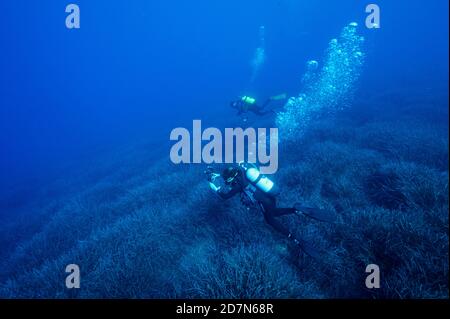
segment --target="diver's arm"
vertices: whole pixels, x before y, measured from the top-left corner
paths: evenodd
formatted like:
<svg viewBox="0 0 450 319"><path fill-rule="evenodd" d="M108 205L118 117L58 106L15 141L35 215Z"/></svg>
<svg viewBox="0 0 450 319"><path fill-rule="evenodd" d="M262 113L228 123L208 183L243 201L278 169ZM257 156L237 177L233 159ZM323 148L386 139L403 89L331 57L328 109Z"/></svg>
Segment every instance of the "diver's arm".
<svg viewBox="0 0 450 319"><path fill-rule="evenodd" d="M215 192L217 193L220 189L221 191L221 187L216 185L215 185L213 181L210 181L209 184L210 188Z"/></svg>
<svg viewBox="0 0 450 319"><path fill-rule="evenodd" d="M239 192L239 189L236 187L231 188L231 190L227 191L224 190L221 186L217 186L215 183L216 179L221 176L219 175L221 174L211 173L208 179L210 188L219 196L223 199L226 200L232 197Z"/></svg>
<svg viewBox="0 0 450 319"><path fill-rule="evenodd" d="M240 190L236 187L232 187L230 191L227 192L225 191L221 188L216 192L222 199L226 200L231 198L238 193L239 193Z"/></svg>

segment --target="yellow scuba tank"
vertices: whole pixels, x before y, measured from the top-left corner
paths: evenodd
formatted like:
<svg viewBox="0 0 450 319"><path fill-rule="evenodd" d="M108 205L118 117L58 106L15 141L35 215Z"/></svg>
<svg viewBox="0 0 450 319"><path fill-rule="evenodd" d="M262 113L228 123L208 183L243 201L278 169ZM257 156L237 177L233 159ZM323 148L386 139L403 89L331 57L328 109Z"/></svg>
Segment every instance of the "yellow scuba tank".
<svg viewBox="0 0 450 319"><path fill-rule="evenodd" d="M254 104L256 103L256 99L248 96L244 96L240 99L244 102L250 104Z"/></svg>
<svg viewBox="0 0 450 319"><path fill-rule="evenodd" d="M245 176L248 181L254 186L261 191L268 194L274 195L278 194L274 183L266 176L260 173L259 169L254 165L248 164L241 162L239 165L244 168L245 172Z"/></svg>

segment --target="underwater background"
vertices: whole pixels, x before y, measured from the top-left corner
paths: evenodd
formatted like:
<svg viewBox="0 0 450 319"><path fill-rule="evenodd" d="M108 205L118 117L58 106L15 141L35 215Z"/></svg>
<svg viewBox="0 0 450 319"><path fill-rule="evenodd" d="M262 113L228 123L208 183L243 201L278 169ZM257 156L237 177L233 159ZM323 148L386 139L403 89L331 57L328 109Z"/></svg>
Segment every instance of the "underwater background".
<svg viewBox="0 0 450 319"><path fill-rule="evenodd" d="M3 45L0 54L0 298L448 298L448 0L372 1L381 8L380 28L368 29L365 25L367 2L351 0L143 1L76 0L81 10L81 29L67 29L65 25L67 1L0 1L0 32ZM321 261L303 255L295 259L286 240L265 223L262 213L244 208L237 197L224 203L211 192L203 172L207 165L174 165L170 160L170 131L177 127L191 128L193 119L201 119L204 127L278 127L280 132L279 169L271 178L280 188L279 205L288 207L297 202L333 210L339 218L333 226L289 215L280 219L296 234L320 246L325 252ZM260 100L286 91L290 100L278 106L276 113L261 117L250 115L245 123L228 104L239 95L251 95ZM79 264L81 271L81 289L66 289L66 264ZM366 289L366 265L374 263L381 269L381 289Z"/></svg>

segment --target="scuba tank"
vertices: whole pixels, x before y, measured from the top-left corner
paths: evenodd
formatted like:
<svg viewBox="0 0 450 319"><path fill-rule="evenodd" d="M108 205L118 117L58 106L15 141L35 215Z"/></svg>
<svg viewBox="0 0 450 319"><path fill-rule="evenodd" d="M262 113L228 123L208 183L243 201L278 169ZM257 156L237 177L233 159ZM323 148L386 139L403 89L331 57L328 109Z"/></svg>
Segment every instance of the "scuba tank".
<svg viewBox="0 0 450 319"><path fill-rule="evenodd" d="M256 100L256 99L249 96L244 96L240 99L244 102L250 104L255 104Z"/></svg>
<svg viewBox="0 0 450 319"><path fill-rule="evenodd" d="M238 165L243 168L245 177L249 182L252 185L257 189L258 189L264 193L274 196L278 195L277 194L277 190L274 183L267 176L263 175L255 165L242 162Z"/></svg>

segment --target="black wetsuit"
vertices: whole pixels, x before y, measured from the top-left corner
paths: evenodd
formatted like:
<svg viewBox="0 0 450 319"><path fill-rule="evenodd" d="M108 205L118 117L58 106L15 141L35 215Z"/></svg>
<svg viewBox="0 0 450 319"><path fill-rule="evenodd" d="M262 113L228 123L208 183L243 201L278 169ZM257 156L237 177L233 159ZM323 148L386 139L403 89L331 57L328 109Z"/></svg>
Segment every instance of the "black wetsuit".
<svg viewBox="0 0 450 319"><path fill-rule="evenodd" d="M254 193L254 198L258 204L261 208L263 212L266 222L279 232L287 237L291 237L292 236L289 230L278 221L275 217L292 214L293 214L297 211L293 208L278 208L276 205L276 197L273 196L258 189ZM228 199L238 194L242 193L249 183L243 176L242 170L236 178L232 185L230 185L231 189L228 191L224 191L221 189L217 192L219 196L223 199Z"/></svg>
<svg viewBox="0 0 450 319"><path fill-rule="evenodd" d="M257 115L262 116L267 114L273 112L273 110L264 110L266 107L271 101L269 98L261 107L255 104L251 104L244 101L240 100L236 102L236 107L238 110L238 115L249 112L252 112Z"/></svg>

